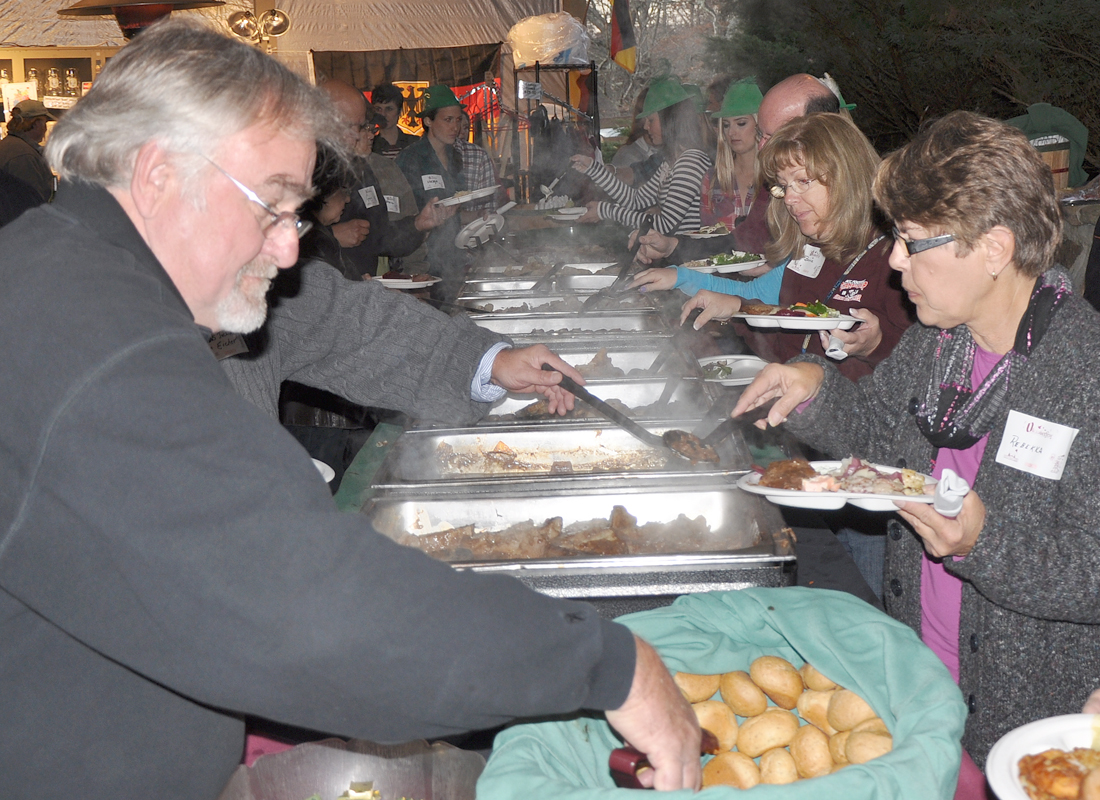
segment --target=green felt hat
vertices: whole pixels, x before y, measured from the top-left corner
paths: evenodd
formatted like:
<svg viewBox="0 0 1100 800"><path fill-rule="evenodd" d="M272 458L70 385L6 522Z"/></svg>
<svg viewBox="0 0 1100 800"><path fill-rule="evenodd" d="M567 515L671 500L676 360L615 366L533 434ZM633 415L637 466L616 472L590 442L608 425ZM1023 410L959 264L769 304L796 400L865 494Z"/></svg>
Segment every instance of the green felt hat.
<svg viewBox="0 0 1100 800"><path fill-rule="evenodd" d="M643 117L674 105L692 96L679 80L673 76L655 79L650 85L641 113Z"/></svg>
<svg viewBox="0 0 1100 800"><path fill-rule="evenodd" d="M420 116L424 116L434 110L449 107L460 106L461 104L451 89L443 84L431 86L425 90L423 95L424 101L424 107L419 113Z"/></svg>
<svg viewBox="0 0 1100 800"><path fill-rule="evenodd" d="M727 118L751 115L757 113L763 99L763 95L755 82L755 78L746 78L731 85L726 92L720 109L711 115L715 118Z"/></svg>

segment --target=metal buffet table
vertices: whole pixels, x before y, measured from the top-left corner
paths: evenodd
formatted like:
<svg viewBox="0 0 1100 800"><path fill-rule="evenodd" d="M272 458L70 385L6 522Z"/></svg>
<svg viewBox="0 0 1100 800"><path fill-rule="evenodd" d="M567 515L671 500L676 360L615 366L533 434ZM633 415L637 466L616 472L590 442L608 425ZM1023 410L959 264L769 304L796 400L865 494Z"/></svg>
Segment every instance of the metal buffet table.
<svg viewBox="0 0 1100 800"><path fill-rule="evenodd" d="M776 506L734 488L735 480L753 466L747 440L737 431L719 446L719 464L691 464L644 444L605 420L576 414L574 418L539 416L536 396L505 396L479 425L466 428L380 426L349 470L335 500L341 507L366 514L377 531L424 550L460 569L509 574L545 594L587 600L608 616L665 605L683 593L761 586L791 586L796 576L795 536ZM469 306L475 323L510 336L518 345L545 343L585 374L589 389L601 398L617 400L653 433L676 428L704 435L720 421L736 392L704 381L696 358L671 331L666 314L635 302L583 313L562 308L609 284L607 254L594 254L586 252L501 258L504 247L485 253L473 269L460 302ZM553 285L553 296L531 292L540 271L565 258L574 267ZM674 351L650 369L668 347Z"/></svg>

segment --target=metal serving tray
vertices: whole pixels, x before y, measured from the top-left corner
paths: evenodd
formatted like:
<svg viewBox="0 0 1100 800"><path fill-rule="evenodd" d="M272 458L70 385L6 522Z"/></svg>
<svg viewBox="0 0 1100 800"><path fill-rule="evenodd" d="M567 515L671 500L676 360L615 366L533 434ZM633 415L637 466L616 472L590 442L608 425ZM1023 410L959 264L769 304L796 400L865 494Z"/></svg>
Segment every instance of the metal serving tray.
<svg viewBox="0 0 1100 800"><path fill-rule="evenodd" d="M622 311L601 311L585 314L569 313L563 314L541 313L470 313L470 318L478 325L489 330L507 335L516 334L539 335L541 341L551 341L561 337L575 336L579 333L661 332L667 329L664 319L655 311L634 309Z"/></svg>
<svg viewBox="0 0 1100 800"><path fill-rule="evenodd" d="M637 420L684 420L693 421L700 420L718 398L713 386L701 380L686 377L676 386L665 408L634 415ZM668 379L664 377L646 378L593 379L585 384L600 399L607 400L616 399L633 409L652 405L660 398ZM541 398L536 395L523 395L509 394L494 404L482 424L560 424L568 419L559 417L545 420L499 420L500 416L514 414Z"/></svg>
<svg viewBox="0 0 1100 800"><path fill-rule="evenodd" d="M492 279L474 279L466 281L462 292L463 296L469 297L489 294L496 295L503 293L529 293L541 278L535 277ZM590 293L611 285L617 277L615 274L557 274L551 280L557 294L570 293Z"/></svg>
<svg viewBox="0 0 1100 800"><path fill-rule="evenodd" d="M536 280L547 272L552 265L547 263L541 267L529 267L519 264L487 264L475 266L469 275L475 279ZM570 275L578 271L590 274L596 274L606 270L608 274L616 274L617 261L600 261L596 262L570 262L565 264L559 274Z"/></svg>
<svg viewBox="0 0 1100 800"><path fill-rule="evenodd" d="M666 451L651 448L617 427L592 422L570 426L529 425L407 431L389 451L372 484L375 489L393 490L416 488L426 490L462 486L464 491L482 491L494 486L539 481L571 487L581 480L613 480L628 476L644 476L648 479L742 474L752 467L752 458L740 435L727 438L716 448L722 461L717 464L692 464ZM663 424L650 427L658 435L674 426ZM567 461L570 473L561 474Z"/></svg>
<svg viewBox="0 0 1100 800"><path fill-rule="evenodd" d="M455 568L510 574L542 594L592 601L604 616L666 605L681 594L762 586L784 586L793 583L795 559L792 536L775 505L733 488L722 480L701 484L638 482L635 486L595 487L574 490L566 498L552 490L504 491L479 496L422 496L382 493L364 510L377 530L399 541L407 533L424 532L443 522L456 527L473 524L478 532L501 532L513 525L533 520L537 525L552 517L561 517L564 525L609 517L616 505L624 507L639 523L670 523L680 515L705 518L711 533L686 543L675 535L636 546L634 555L449 561Z"/></svg>
<svg viewBox="0 0 1100 800"><path fill-rule="evenodd" d="M630 375L631 370L647 371L670 343L667 337L632 336L628 342L606 342L601 339L592 339L585 342L563 342L554 347L555 353L569 364L575 366L588 364L604 349L613 366L627 373L624 377L649 377L645 375ZM695 356L685 350L676 348L660 367L659 375L664 376L674 374L701 376ZM586 380L600 380L608 378L586 376Z"/></svg>

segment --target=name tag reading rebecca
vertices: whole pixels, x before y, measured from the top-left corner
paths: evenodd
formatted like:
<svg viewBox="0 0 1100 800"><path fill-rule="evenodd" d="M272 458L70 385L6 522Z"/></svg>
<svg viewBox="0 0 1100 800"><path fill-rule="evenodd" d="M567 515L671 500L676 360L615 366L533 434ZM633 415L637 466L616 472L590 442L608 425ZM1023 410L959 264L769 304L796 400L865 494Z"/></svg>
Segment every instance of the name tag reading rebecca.
<svg viewBox="0 0 1100 800"><path fill-rule="evenodd" d="M372 186L367 187L363 187L358 190L358 193L361 198L365 208L369 209L380 204L376 187Z"/></svg>
<svg viewBox="0 0 1100 800"><path fill-rule="evenodd" d="M446 188L442 175L437 174L426 174L422 176L422 184L425 191L436 190L442 190Z"/></svg>
<svg viewBox="0 0 1100 800"><path fill-rule="evenodd" d="M389 195L383 195L386 205L388 213L397 214L401 214L400 205L400 197Z"/></svg>
<svg viewBox="0 0 1100 800"><path fill-rule="evenodd" d="M1038 476L1054 480L1060 480L1073 442L1078 433L1077 429L1051 422L1012 410L1009 414L995 462Z"/></svg>
<svg viewBox="0 0 1100 800"><path fill-rule="evenodd" d="M796 260L792 260L788 263L786 268L806 277L812 279L818 276L824 263L825 259L820 249L814 246L808 244L805 245L802 257Z"/></svg>

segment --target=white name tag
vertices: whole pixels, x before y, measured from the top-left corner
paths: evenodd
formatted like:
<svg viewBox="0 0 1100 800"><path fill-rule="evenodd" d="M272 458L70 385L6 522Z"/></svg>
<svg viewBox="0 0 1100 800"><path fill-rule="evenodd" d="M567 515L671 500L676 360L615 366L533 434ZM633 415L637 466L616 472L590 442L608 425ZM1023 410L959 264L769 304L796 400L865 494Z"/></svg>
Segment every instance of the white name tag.
<svg viewBox="0 0 1100 800"><path fill-rule="evenodd" d="M446 188L442 175L436 174L426 174L422 176L422 184L425 191L435 190L439 189L441 190Z"/></svg>
<svg viewBox="0 0 1100 800"><path fill-rule="evenodd" d="M378 205L379 201L376 187L372 186L359 188L358 193L364 203L364 207L368 209Z"/></svg>
<svg viewBox="0 0 1100 800"><path fill-rule="evenodd" d="M1061 478L1069 452L1078 430L1012 410L1009 414L995 462L1041 477L1056 480Z"/></svg>
<svg viewBox="0 0 1100 800"><path fill-rule="evenodd" d="M383 195L389 213L396 214L401 214L400 203L400 198L396 196Z"/></svg>
<svg viewBox="0 0 1100 800"><path fill-rule="evenodd" d="M825 259L820 249L814 246L808 244L804 246L803 256L800 259L792 260L788 263L786 268L806 277L812 279L818 276L824 263Z"/></svg>
<svg viewBox="0 0 1100 800"><path fill-rule="evenodd" d="M249 352L246 342L241 334L222 331L214 334L209 341L208 344L212 352L219 361L232 356Z"/></svg>

